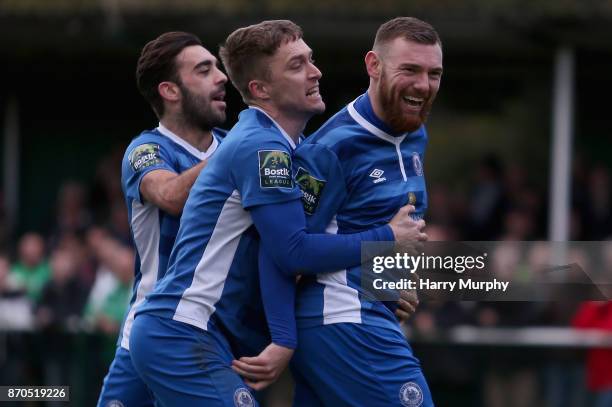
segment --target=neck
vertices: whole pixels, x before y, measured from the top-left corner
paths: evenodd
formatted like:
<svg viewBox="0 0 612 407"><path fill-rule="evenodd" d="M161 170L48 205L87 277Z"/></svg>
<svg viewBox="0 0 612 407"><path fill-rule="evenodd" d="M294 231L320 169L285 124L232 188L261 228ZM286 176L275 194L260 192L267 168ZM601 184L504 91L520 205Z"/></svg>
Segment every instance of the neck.
<svg viewBox="0 0 612 407"><path fill-rule="evenodd" d="M273 105L268 103L255 102L250 104L263 110L279 124L282 128L293 140L297 144L299 140L299 137L302 133L307 123L308 119L303 117L295 117L280 110Z"/></svg>
<svg viewBox="0 0 612 407"><path fill-rule="evenodd" d="M376 90L373 82L371 82L367 92L369 97L372 108L375 114L382 122L386 123L384 114L384 110L381 104L379 94Z"/></svg>
<svg viewBox="0 0 612 407"><path fill-rule="evenodd" d="M200 151L206 151L212 143L212 131L199 128L187 122L182 118L166 116L160 120L161 124L176 135Z"/></svg>

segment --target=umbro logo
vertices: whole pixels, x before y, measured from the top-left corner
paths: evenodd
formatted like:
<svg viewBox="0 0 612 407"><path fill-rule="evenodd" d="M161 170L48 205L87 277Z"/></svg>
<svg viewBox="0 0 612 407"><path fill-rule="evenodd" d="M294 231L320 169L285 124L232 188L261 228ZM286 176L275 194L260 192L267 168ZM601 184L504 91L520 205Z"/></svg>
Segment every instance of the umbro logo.
<svg viewBox="0 0 612 407"><path fill-rule="evenodd" d="M374 178L373 183L377 184L378 183L386 181L386 179L387 178L383 177L384 171L379 169L375 169L370 173L369 177Z"/></svg>

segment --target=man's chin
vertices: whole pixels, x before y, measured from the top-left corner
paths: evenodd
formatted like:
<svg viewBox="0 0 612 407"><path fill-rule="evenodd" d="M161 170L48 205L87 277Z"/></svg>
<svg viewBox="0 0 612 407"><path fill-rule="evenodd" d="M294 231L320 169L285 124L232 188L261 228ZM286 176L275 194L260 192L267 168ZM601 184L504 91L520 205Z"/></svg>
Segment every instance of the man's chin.
<svg viewBox="0 0 612 407"><path fill-rule="evenodd" d="M315 109L315 114L321 114L325 112L326 108L326 106L324 102L321 102Z"/></svg>
<svg viewBox="0 0 612 407"><path fill-rule="evenodd" d="M211 123L213 128L221 125L225 123L226 119L226 115L225 111L221 111L223 112L219 112Z"/></svg>
<svg viewBox="0 0 612 407"><path fill-rule="evenodd" d="M305 112L308 116L312 116L321 114L325 112L325 108L326 108L325 104L322 102L318 103L318 104L310 106L309 108L305 110Z"/></svg>

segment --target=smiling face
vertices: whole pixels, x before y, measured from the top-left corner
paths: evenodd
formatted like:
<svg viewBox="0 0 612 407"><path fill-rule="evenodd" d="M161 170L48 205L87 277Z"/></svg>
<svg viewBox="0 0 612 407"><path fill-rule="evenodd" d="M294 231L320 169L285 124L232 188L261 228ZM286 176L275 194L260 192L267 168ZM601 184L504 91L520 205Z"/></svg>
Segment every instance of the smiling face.
<svg viewBox="0 0 612 407"><path fill-rule="evenodd" d="M325 106L319 91L319 79L323 76L312 60L312 51L301 38L295 41L290 41L281 45L273 56L269 58L268 70L270 79L263 81L268 89L270 100L275 107L289 117L304 118L308 119L314 115L324 112Z"/></svg>
<svg viewBox="0 0 612 407"><path fill-rule="evenodd" d="M375 110L388 125L396 132L411 132L417 130L426 120L439 88L442 74L442 51L439 44L429 45L421 44L398 37L388 43L378 53L370 52L366 58L366 63L374 85L373 89L377 96L378 106L374 106Z"/></svg>
<svg viewBox="0 0 612 407"><path fill-rule="evenodd" d="M188 46L177 55L176 61L179 80L178 86L181 92L181 109L186 121L197 127L208 130L223 123L226 117L225 86L227 79L226 75L218 68L218 61L211 53L201 46Z"/></svg>

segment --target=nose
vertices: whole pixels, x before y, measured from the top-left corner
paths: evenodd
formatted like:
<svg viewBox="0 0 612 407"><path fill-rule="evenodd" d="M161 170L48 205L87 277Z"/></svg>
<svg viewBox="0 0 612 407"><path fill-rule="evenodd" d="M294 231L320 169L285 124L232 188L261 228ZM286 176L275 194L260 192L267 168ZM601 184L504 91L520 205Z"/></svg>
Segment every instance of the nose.
<svg viewBox="0 0 612 407"><path fill-rule="evenodd" d="M216 82L221 84L225 84L228 80L228 78L224 72L217 68L218 77Z"/></svg>
<svg viewBox="0 0 612 407"><path fill-rule="evenodd" d="M421 73L415 77L415 80L413 86L416 90L423 93L427 93L429 90L430 85L429 84L429 77L427 73L428 72L423 72Z"/></svg>
<svg viewBox="0 0 612 407"><path fill-rule="evenodd" d="M310 69L309 74L309 79L318 80L322 77L322 72L313 64L315 63L309 62Z"/></svg>

